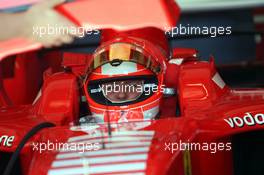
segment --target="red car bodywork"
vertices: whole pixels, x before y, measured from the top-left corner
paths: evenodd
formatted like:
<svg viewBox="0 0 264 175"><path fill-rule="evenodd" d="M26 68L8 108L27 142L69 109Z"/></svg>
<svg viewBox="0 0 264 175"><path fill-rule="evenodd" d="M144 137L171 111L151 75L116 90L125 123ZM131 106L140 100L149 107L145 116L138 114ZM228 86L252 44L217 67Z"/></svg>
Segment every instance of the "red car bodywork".
<svg viewBox="0 0 264 175"><path fill-rule="evenodd" d="M1 67L2 73L0 79L1 104L0 113L0 136L15 137L9 143L2 137L0 148L0 152L14 152L21 140L30 129L40 123L48 121L54 123L56 127L44 129L32 138L25 146L19 156L23 174L35 175L74 174L139 174L160 175L164 174L225 175L233 174L233 152L228 145L234 135L263 129L264 119L264 90L260 89L232 90L224 83L215 68L213 58L208 62L198 61L196 49L179 48L170 50L164 31L154 28L137 29L142 26L163 27L165 18L167 27L172 27L178 16L179 11L173 1L152 1L146 0L149 6L149 12L154 16L153 10L163 8L155 14L158 16L166 14L161 24L160 18L149 23L145 23L145 19L133 19L132 25L126 28L127 21L117 21L121 25L114 29L134 29L129 31L103 30L102 35L102 43L118 37L137 37L155 44L153 50L160 50L167 58L166 63L165 86L177 89L177 96L167 97L162 100L160 118L152 121L145 121L111 124L112 135L110 137L107 124L96 124L92 127L70 126L70 123L80 118L80 106L83 90L80 84L80 76L84 74L85 67L92 55L87 54L65 53L56 52L45 54L39 59L38 49L42 46L38 44L31 45L22 40L13 44L0 54L2 61ZM68 143L72 141L105 144L105 148L100 148L99 150L82 153L72 150L67 152L61 151L45 151L41 153L32 146L37 143ZM87 10L91 1L78 1L57 7L61 12L81 26L90 19L99 22L95 19L86 17L87 11L92 15L97 12ZM180 143L222 143L222 148L212 154L209 150L183 150L173 147ZM15 80L9 80L4 65L20 65L14 69ZM117 25L109 12L107 19L114 24L107 24L106 28L112 28ZM43 84L39 96L33 104L28 104L34 100L42 81L43 72ZM105 3L112 8L117 9L115 5L105 0L102 4L93 6L99 8ZM61 66L71 68L71 72L62 70ZM100 21L104 25L103 17L99 15ZM16 59L12 62L11 56L15 54ZM246 115L253 115L245 120ZM135 15L128 14L132 19ZM19 40L6 41L10 43ZM181 111L176 116L176 110ZM13 104L27 104L18 106ZM4 59L7 55L10 59ZM21 95L20 90L24 91Z"/></svg>

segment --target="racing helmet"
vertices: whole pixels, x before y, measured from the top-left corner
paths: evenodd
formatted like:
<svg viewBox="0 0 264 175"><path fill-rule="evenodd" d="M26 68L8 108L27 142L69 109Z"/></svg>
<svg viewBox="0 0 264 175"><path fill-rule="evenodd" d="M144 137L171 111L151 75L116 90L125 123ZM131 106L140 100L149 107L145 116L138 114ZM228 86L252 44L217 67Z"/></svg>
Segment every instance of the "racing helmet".
<svg viewBox="0 0 264 175"><path fill-rule="evenodd" d="M162 89L164 70L164 64L157 59L145 49L139 45L119 40L117 42L113 42L100 47L95 51L91 60L87 68L87 76L85 80L84 87L85 93L90 111L93 117L97 118L97 122L122 122L154 119L159 114L159 107L162 96Z"/></svg>

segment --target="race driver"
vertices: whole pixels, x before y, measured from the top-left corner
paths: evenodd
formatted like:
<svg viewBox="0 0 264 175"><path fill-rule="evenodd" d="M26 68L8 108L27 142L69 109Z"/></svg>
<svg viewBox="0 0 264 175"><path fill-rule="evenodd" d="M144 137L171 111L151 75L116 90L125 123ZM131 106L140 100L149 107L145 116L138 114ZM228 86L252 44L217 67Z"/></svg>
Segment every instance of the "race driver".
<svg viewBox="0 0 264 175"><path fill-rule="evenodd" d="M87 76L84 85L85 92L89 107L93 117L97 118L101 122L122 122L142 120L151 120L158 116L160 103L162 95L162 89L164 64L160 63L156 57L150 54L150 52L139 45L130 43L134 43L133 39L119 39L118 40L109 42L98 48L95 52L92 59L89 64L87 70Z"/></svg>

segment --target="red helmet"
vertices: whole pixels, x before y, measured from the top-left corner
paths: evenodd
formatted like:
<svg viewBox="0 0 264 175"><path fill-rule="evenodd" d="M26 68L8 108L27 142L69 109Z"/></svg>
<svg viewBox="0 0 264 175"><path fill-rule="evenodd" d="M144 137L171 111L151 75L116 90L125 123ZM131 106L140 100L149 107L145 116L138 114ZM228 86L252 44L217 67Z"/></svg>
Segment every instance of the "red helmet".
<svg viewBox="0 0 264 175"><path fill-rule="evenodd" d="M117 41L111 42L98 48L95 52L87 70L87 77L85 81L85 92L89 107L93 117L95 117L101 122L119 122L154 119L158 115L160 102L162 95L163 76L165 67L165 63L161 63L154 55L149 52L141 46L136 44L130 44L136 42L126 42L120 39Z"/></svg>

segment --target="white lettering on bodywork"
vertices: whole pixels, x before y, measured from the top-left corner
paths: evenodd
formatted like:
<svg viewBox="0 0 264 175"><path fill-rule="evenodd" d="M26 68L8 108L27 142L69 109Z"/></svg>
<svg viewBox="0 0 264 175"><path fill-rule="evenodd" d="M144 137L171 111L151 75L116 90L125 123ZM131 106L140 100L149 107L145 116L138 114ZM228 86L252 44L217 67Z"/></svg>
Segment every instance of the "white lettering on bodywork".
<svg viewBox="0 0 264 175"><path fill-rule="evenodd" d="M224 119L225 123L226 121L228 125L232 128L238 127L241 128L245 126L245 125L250 126L259 125L263 125L264 123L264 114L262 114L260 113L253 116L251 113L247 112L245 116L243 117L237 117L239 116L234 117L230 117L226 119Z"/></svg>

